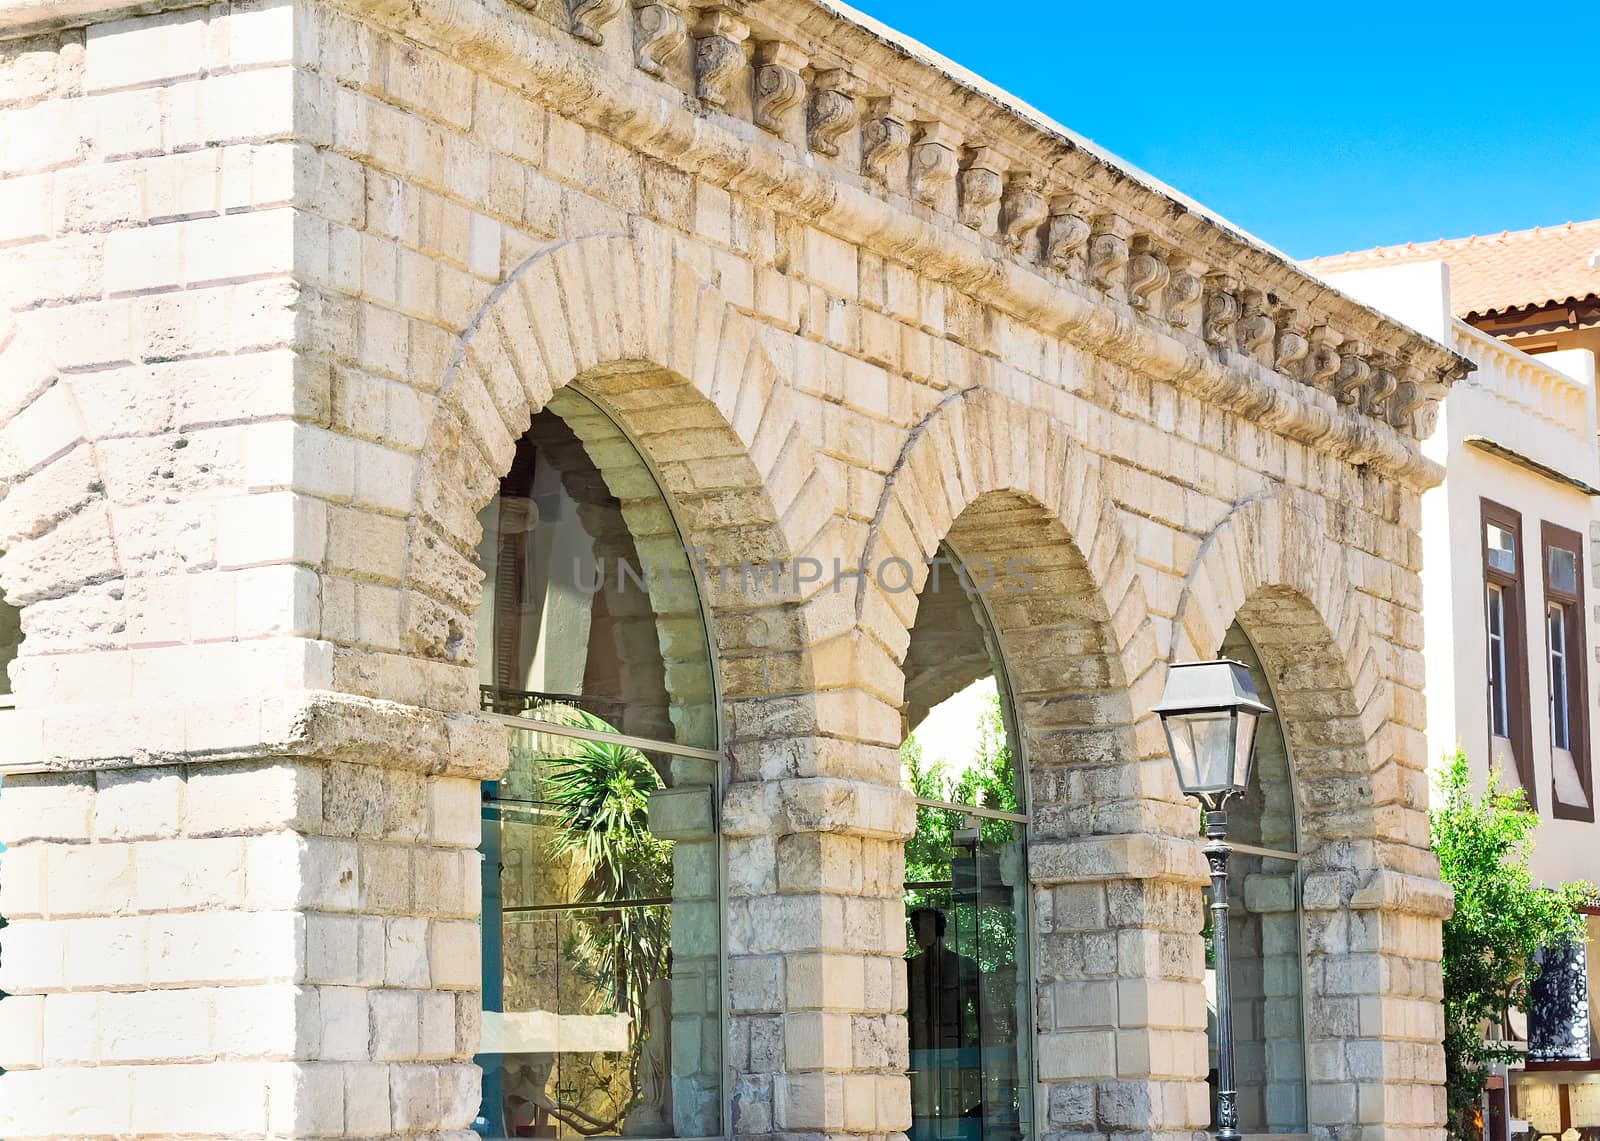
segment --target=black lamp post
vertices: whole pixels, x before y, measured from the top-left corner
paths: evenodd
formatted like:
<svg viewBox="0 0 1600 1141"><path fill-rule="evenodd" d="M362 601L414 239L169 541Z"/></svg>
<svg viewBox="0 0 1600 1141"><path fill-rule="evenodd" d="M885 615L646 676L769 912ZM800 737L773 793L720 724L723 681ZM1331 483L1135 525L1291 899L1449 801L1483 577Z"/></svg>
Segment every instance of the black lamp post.
<svg viewBox="0 0 1600 1141"><path fill-rule="evenodd" d="M1170 665L1162 700L1154 707L1161 719L1183 794L1196 798L1206 808L1206 856L1212 880L1211 910L1216 980L1218 1050L1217 1141L1239 1141L1229 980L1227 866L1231 849L1226 840L1226 801L1247 787L1259 717L1271 710L1259 700L1246 666L1234 660L1217 660Z"/></svg>

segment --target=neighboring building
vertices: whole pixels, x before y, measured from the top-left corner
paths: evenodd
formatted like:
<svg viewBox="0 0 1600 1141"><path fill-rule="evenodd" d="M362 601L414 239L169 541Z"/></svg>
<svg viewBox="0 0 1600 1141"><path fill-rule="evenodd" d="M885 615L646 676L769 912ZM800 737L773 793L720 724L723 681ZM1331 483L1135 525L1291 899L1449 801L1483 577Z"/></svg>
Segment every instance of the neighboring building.
<svg viewBox="0 0 1600 1141"><path fill-rule="evenodd" d="M1446 481L1423 496L1423 604L1427 642L1428 750L1434 760L1460 747L1482 782L1494 768L1504 783L1523 789L1541 818L1533 858L1533 871L1543 883L1600 882L1600 825L1596 825L1596 709L1600 707L1600 591L1600 441L1596 416L1596 349L1600 347L1600 226L1600 222L1382 249L1319 259L1311 265L1340 288L1406 321L1476 362L1476 371L1454 387L1424 452L1446 467ZM1600 959L1579 949L1551 968L1534 1010L1514 1021L1512 1032L1529 1040L1529 1062L1511 1081L1510 1117L1528 1121L1535 1137L1600 1133ZM1591 939L1600 940L1599 911L1588 918Z"/></svg>
<svg viewBox="0 0 1600 1141"><path fill-rule="evenodd" d="M0 1132L5 1137L731 1137L1188 1141L1209 1121L1204 862L1152 708L1170 661L1237 653L1272 707L1254 788L1230 813L1242 848L1232 883L1243 1129L1337 1141L1437 1141L1443 1121L1439 925L1451 902L1426 843L1421 496L1443 476L1420 445L1463 361L932 55L826 1L266 0L203 4L0 1L0 586L22 619L13 708L2 714ZM933 766L964 706L967 761Z"/></svg>

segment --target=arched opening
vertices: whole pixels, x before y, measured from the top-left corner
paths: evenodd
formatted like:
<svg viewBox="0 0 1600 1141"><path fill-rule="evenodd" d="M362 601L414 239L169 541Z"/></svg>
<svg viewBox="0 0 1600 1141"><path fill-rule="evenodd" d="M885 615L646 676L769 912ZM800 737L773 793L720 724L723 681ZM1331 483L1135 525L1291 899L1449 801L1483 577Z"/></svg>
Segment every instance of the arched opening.
<svg viewBox="0 0 1600 1141"><path fill-rule="evenodd" d="M480 690L484 709L505 718L512 730L509 768L484 791L484 947L483 1104L474 1130L485 1137L705 1137L722 1133L720 861L716 814L722 776L709 642L697 577L665 497L639 450L600 405L569 386L556 392L523 435L497 494L481 514L484 593L477 615Z"/></svg>
<svg viewBox="0 0 1600 1141"><path fill-rule="evenodd" d="M922 590L905 661L904 741L901 747L904 783L918 800L916 833L906 842L905 886L908 932L906 971L913 1141L963 1137L1000 1141L1031 1134L1032 1092L1026 790L1016 717L986 594L1018 587L1002 567L976 557L966 562L949 543L941 543Z"/></svg>
<svg viewBox="0 0 1600 1141"><path fill-rule="evenodd" d="M1218 655L1245 663L1262 698L1275 712L1264 717L1257 730L1251 782L1244 796L1228 805L1229 841L1234 847L1228 878L1231 1003L1235 1041L1238 1129L1246 1135L1308 1133L1308 1126L1301 852L1294 766L1276 690L1255 646L1238 620L1227 631ZM1213 1108L1216 1085L1215 963L1207 930L1208 1039Z"/></svg>

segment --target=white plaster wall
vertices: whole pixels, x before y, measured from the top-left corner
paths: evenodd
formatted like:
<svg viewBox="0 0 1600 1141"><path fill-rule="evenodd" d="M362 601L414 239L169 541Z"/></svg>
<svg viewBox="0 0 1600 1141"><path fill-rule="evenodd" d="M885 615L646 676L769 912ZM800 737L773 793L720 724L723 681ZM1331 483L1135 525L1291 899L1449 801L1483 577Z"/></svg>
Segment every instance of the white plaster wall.
<svg viewBox="0 0 1600 1141"><path fill-rule="evenodd" d="M1424 453L1447 468L1446 482L1424 494L1422 504L1423 580L1428 752L1433 770L1459 745L1465 752L1481 787L1488 775L1487 645L1481 538L1481 499L1488 498L1522 514L1522 558L1535 796L1542 820L1532 857L1535 876L1547 883L1600 878L1600 825L1554 818L1544 612L1541 524L1548 521L1586 536L1598 510L1584 490L1491 454L1467 440L1485 438L1591 486L1600 484L1600 451L1596 438L1595 359L1586 349L1530 357L1472 329L1450 315L1448 267L1436 261L1327 276L1337 287L1457 349L1478 363L1478 371L1455 385L1443 405L1435 432L1424 444ZM1596 666L1600 629L1596 627L1594 570L1585 551L1586 645L1591 767L1600 726L1600 669Z"/></svg>

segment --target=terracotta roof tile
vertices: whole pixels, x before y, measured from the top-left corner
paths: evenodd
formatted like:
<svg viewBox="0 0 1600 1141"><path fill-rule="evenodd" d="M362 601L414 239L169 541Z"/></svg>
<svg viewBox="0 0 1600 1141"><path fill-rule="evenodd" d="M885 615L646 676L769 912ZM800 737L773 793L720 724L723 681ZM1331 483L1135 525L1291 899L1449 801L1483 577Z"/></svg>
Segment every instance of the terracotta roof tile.
<svg viewBox="0 0 1600 1141"><path fill-rule="evenodd" d="M1600 268L1591 268L1590 261L1600 250L1600 219L1551 227L1385 247L1312 259L1304 264L1315 272L1332 272L1427 260L1442 260L1449 264L1452 306L1458 316L1489 313L1584 298L1600 292Z"/></svg>

